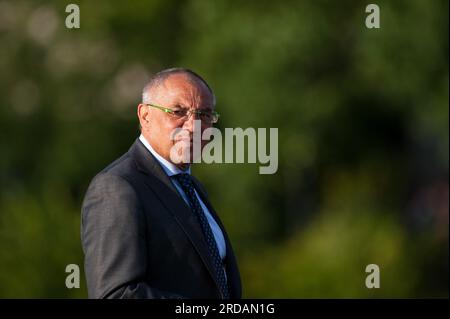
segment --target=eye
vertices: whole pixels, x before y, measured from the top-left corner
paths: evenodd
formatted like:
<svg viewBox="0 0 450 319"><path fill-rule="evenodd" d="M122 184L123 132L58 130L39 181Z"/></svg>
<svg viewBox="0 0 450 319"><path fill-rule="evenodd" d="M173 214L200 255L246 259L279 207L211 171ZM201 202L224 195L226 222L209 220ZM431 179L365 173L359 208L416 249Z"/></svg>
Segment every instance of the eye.
<svg viewBox="0 0 450 319"><path fill-rule="evenodd" d="M178 107L179 108L174 108L172 111L172 113L174 116L181 117L185 116L187 114L187 110L183 109Z"/></svg>
<svg viewBox="0 0 450 319"><path fill-rule="evenodd" d="M203 120L211 120L212 118L212 114L208 112L207 113L203 112L201 113L200 114L200 118Z"/></svg>

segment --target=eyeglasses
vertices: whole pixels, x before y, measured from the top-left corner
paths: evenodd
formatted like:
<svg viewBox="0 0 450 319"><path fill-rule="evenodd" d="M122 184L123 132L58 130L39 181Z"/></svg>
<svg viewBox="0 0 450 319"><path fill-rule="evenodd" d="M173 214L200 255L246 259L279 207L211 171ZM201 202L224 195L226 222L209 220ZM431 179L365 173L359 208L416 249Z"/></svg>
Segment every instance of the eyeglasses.
<svg viewBox="0 0 450 319"><path fill-rule="evenodd" d="M177 120L181 120L186 121L193 113L204 123L210 124L217 123L220 116L218 112L212 111L191 110L182 108L178 109L172 109L152 104L143 104L152 107L159 109L168 114L172 117Z"/></svg>

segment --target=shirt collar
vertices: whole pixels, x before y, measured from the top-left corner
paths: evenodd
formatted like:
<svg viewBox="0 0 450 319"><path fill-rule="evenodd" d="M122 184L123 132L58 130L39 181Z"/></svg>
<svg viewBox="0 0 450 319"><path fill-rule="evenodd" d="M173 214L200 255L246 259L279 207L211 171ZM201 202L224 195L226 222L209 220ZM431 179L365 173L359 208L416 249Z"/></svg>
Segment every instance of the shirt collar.
<svg viewBox="0 0 450 319"><path fill-rule="evenodd" d="M157 160L161 165L166 174L170 177L178 174L185 173L190 174L191 172L190 166L187 170L184 171L182 170L172 163L168 161L156 152L142 134L139 137L139 139L148 150Z"/></svg>

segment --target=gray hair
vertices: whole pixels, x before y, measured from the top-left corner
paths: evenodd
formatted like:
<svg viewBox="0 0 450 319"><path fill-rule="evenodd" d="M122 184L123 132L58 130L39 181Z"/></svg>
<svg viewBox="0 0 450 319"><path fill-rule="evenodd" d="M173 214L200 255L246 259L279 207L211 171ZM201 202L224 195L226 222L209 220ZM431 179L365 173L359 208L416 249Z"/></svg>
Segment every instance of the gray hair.
<svg viewBox="0 0 450 319"><path fill-rule="evenodd" d="M214 94L211 88L205 80L199 75L193 71L189 69L185 68L170 68L161 71L153 75L144 87L142 93L142 103L149 103L151 98L150 94L151 90L159 86L170 76L176 74L185 74L191 78L196 79L203 83L207 88L212 96L213 100L213 106L217 102Z"/></svg>

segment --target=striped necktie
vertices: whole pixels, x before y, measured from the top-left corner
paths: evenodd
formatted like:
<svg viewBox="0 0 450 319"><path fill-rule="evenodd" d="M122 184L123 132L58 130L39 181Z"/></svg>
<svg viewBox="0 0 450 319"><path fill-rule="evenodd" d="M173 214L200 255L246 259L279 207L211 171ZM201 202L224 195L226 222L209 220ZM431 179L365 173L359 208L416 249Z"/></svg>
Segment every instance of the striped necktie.
<svg viewBox="0 0 450 319"><path fill-rule="evenodd" d="M225 299L229 299L229 290L227 285L227 281L225 277L222 260L219 254L218 248L211 228L195 192L194 184L189 174L182 173L172 176L176 179L187 196L190 208L197 217L204 235L213 264L214 271L218 280L219 286Z"/></svg>

